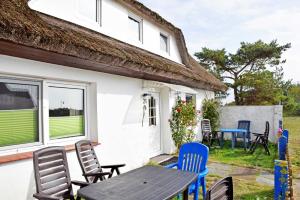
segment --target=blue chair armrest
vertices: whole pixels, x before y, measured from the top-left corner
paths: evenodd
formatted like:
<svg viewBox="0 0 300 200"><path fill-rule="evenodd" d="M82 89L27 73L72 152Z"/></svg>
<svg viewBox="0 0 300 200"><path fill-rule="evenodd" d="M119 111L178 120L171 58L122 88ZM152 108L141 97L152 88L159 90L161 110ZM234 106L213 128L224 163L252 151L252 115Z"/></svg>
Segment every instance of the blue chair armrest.
<svg viewBox="0 0 300 200"><path fill-rule="evenodd" d="M201 178L207 175L209 171L207 168L198 174L198 178Z"/></svg>
<svg viewBox="0 0 300 200"><path fill-rule="evenodd" d="M169 168L170 169L176 167L178 167L178 163L172 163L166 166L165 167L165 168Z"/></svg>

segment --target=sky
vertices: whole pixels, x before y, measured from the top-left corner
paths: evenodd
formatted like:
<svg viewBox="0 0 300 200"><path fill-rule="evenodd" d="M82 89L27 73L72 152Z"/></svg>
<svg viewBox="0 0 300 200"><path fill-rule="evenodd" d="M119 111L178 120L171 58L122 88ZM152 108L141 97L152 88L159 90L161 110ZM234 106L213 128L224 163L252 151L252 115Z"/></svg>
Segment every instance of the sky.
<svg viewBox="0 0 300 200"><path fill-rule="evenodd" d="M139 1L158 13L183 31L189 53L192 55L203 47L207 47L213 49L219 49L224 48L230 52L234 53L240 45L240 41L253 42L261 39L266 42L277 39L279 44L291 43L292 48L283 54L283 58L287 60L284 66L285 80L291 79L295 82L300 82L300 60L298 57L300 53L300 0L139 0Z"/></svg>

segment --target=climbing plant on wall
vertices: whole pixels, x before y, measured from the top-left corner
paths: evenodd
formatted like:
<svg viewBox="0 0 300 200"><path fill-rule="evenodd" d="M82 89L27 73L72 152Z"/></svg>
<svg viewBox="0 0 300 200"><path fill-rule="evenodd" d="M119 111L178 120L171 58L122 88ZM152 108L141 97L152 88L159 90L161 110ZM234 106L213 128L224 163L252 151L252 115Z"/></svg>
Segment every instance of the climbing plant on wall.
<svg viewBox="0 0 300 200"><path fill-rule="evenodd" d="M190 102L188 103L178 98L175 105L172 109L171 119L169 119L170 126L172 133L172 137L177 148L178 150L182 144L186 142L189 142L193 140L195 136L194 130L196 125L197 125L197 111L196 111L194 103Z"/></svg>

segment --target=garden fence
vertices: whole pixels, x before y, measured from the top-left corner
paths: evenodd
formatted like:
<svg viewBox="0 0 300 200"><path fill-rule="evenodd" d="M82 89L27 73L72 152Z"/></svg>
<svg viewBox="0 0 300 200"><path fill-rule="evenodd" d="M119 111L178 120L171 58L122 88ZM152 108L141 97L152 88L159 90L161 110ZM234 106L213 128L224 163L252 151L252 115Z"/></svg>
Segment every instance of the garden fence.
<svg viewBox="0 0 300 200"><path fill-rule="evenodd" d="M284 130L281 136L278 140L278 152L279 160L275 160L274 181L275 186L274 187L274 199L277 200L283 200L287 199L294 200L293 192L292 171L292 166L289 154L288 142L289 134L288 130Z"/></svg>

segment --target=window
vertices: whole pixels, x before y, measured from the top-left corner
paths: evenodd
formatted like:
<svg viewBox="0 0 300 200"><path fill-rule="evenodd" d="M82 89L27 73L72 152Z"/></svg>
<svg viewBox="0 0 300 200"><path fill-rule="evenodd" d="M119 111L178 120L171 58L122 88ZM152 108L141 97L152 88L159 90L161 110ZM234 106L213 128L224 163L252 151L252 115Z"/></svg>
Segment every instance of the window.
<svg viewBox="0 0 300 200"><path fill-rule="evenodd" d="M148 101L149 107L149 126L156 126L157 122L156 124L156 101L154 97L150 97Z"/></svg>
<svg viewBox="0 0 300 200"><path fill-rule="evenodd" d="M138 41L142 42L142 20L129 16L128 18L129 20L129 30L130 38L134 41Z"/></svg>
<svg viewBox="0 0 300 200"><path fill-rule="evenodd" d="M194 94L186 94L186 102L189 103L194 103L192 104L196 105L196 95Z"/></svg>
<svg viewBox="0 0 300 200"><path fill-rule="evenodd" d="M92 21L99 22L97 23L101 24L101 0L79 0L78 9L79 9L79 13L83 16Z"/></svg>
<svg viewBox="0 0 300 200"><path fill-rule="evenodd" d="M48 91L49 97L49 131L50 139L55 139L69 137L80 136L85 135L84 112L84 89L74 88L60 87L56 87L50 86Z"/></svg>
<svg viewBox="0 0 300 200"><path fill-rule="evenodd" d="M8 149L17 148L39 144L47 144L55 142L50 140L87 136L86 109L86 86L77 84L73 85L66 83L54 83L21 79L14 78L0 78L0 149ZM60 140L63 142L66 140Z"/></svg>
<svg viewBox="0 0 300 200"><path fill-rule="evenodd" d="M36 82L7 79L0 79L0 147L23 144L39 142L40 139L39 134L40 133L39 129L40 105L40 83Z"/></svg>
<svg viewBox="0 0 300 200"><path fill-rule="evenodd" d="M163 51L168 53L169 51L169 41L168 37L161 33L160 36L160 49Z"/></svg>

